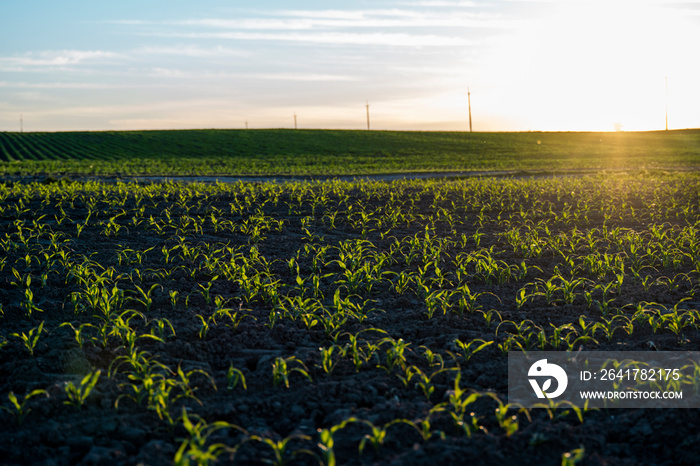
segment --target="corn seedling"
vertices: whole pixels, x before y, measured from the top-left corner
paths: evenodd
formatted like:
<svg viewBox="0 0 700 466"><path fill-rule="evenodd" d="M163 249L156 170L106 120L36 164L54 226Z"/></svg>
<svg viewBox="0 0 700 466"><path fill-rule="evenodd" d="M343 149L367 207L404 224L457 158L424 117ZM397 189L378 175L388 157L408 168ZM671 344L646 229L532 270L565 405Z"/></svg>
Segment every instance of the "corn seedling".
<svg viewBox="0 0 700 466"><path fill-rule="evenodd" d="M320 347L319 349L321 356L321 364L320 366L326 374L330 376L337 364L341 358L345 357L346 353L346 348L334 344L329 347ZM338 356L336 359L333 355L337 350Z"/></svg>
<svg viewBox="0 0 700 466"><path fill-rule="evenodd" d="M70 327L73 331L75 340L81 349L86 342L87 341L94 341L95 339L94 337L86 336L84 332L85 328L95 328L95 326L89 323L81 323L77 329L69 322L65 322L61 324L60 323L59 328L66 326Z"/></svg>
<svg viewBox="0 0 700 466"><path fill-rule="evenodd" d="M232 362L227 372L227 390L233 390L240 383L244 390L247 390L246 379L244 375L241 370L233 367Z"/></svg>
<svg viewBox="0 0 700 466"><path fill-rule="evenodd" d="M455 292L450 292L447 290L434 290L425 298L425 302L427 310L426 314L429 320L431 319L436 311L442 311L443 316L450 307L450 296Z"/></svg>
<svg viewBox="0 0 700 466"><path fill-rule="evenodd" d="M286 358L277 357L272 365L273 386L276 387L283 382L286 388L289 388L289 375L293 372L298 372L312 383L312 379L305 364L298 358L294 356L291 356ZM296 363L299 367L288 367L292 363Z"/></svg>
<svg viewBox="0 0 700 466"><path fill-rule="evenodd" d="M462 430L469 438L481 428L478 425L478 420L472 411L469 421L465 421L465 417L468 407L482 396L479 392L471 392L464 390L460 387L461 371L458 371L454 383L454 389L447 392L449 403L452 409L450 414L456 426Z"/></svg>
<svg viewBox="0 0 700 466"><path fill-rule="evenodd" d="M494 343L494 341L486 341L482 339L474 339L466 343L465 343L458 339L455 339L453 343L458 349L459 354L463 357L465 363L469 362L469 361L473 355L482 350L488 346Z"/></svg>
<svg viewBox="0 0 700 466"><path fill-rule="evenodd" d="M291 452L287 449L290 441L295 440L310 441L311 437L301 434L293 434L280 440L274 440L268 437L263 437L256 435L252 435L248 437L248 440L252 440L260 442L269 446L273 453L273 460L264 460L265 463L271 464L277 466L283 466L296 457L301 454L307 454L317 458L315 454L306 449L302 449Z"/></svg>
<svg viewBox="0 0 700 466"><path fill-rule="evenodd" d="M395 424L402 422L403 421L397 419L387 423L382 426L377 426L368 420L362 420L361 422L370 428L370 433L365 435L361 440L358 448L360 453L362 454L368 441L377 452L379 447L383 445L387 437L387 432L388 428Z"/></svg>
<svg viewBox="0 0 700 466"><path fill-rule="evenodd" d="M410 345L402 339L395 340L392 338L388 337L379 341L378 346L382 346L386 343L389 347L385 353L385 364L378 364L377 367L384 369L387 373L391 373L397 364L402 368L405 368L406 364L406 351Z"/></svg>
<svg viewBox="0 0 700 466"><path fill-rule="evenodd" d="M433 372L428 375L416 366L411 366L413 367L409 381L415 377L419 380L415 384L415 388L420 388L427 400L429 401L435 390L433 382L433 378L443 373L455 371L459 371L459 368L454 367L450 368L442 368Z"/></svg>
<svg viewBox="0 0 700 466"><path fill-rule="evenodd" d="M497 317L499 322L503 321L502 320L501 314L496 310L492 309L488 311L480 311L482 310L476 311L482 313L484 320L489 328L491 327L493 321L494 323L494 317Z"/></svg>
<svg viewBox="0 0 700 466"><path fill-rule="evenodd" d="M155 289L159 287L162 291L162 286L159 284L153 284L148 291L144 291L142 288L137 285L134 285L138 293L134 292L136 296L127 298L144 305L147 313L150 312L151 307L153 303L152 295Z"/></svg>
<svg viewBox="0 0 700 466"><path fill-rule="evenodd" d="M220 456L225 453L235 454L237 448L231 448L222 443L209 443L209 438L219 430L232 428L241 432L248 438L248 433L243 429L235 425L230 424L223 421L219 421L209 424L200 419L195 425L190 419L187 414L187 410L183 406L181 418L183 426L188 434L188 438L184 439L173 459L174 464L178 466L189 466L190 464L203 465L207 465L217 461Z"/></svg>
<svg viewBox="0 0 700 466"><path fill-rule="evenodd" d="M21 400L11 391L8 395L8 399L11 403L11 407L4 406L0 406L1 409L7 412L11 415L14 416L17 421L18 425L22 424L24 420L31 410L28 406L28 403L31 398L41 395L49 396L47 390L37 389L25 395Z"/></svg>
<svg viewBox="0 0 700 466"><path fill-rule="evenodd" d="M425 357L428 363L430 368L436 367L440 369L444 368L444 360L441 354L434 352L424 345L419 348L422 349ZM453 358L454 360L454 356L450 353Z"/></svg>
<svg viewBox="0 0 700 466"><path fill-rule="evenodd" d="M200 328L198 334L201 339L206 339L207 333L208 333L210 324L213 320L213 316L210 317L206 319L201 315L197 314L195 317L199 318L201 323Z"/></svg>
<svg viewBox="0 0 700 466"><path fill-rule="evenodd" d="M423 442L430 440L436 433L441 439L445 440L446 436L444 432L440 431L433 431L431 424L431 418L435 413L443 411L444 407L441 405L436 405L431 408L425 418L414 421L406 419L399 419L397 423L404 423L414 428L421 438Z"/></svg>
<svg viewBox="0 0 700 466"><path fill-rule="evenodd" d="M512 404L504 404L496 394L491 392L486 392L485 394L497 402L498 406L495 410L495 415L500 427L503 429L508 438L519 430L519 420L517 414L524 413L527 418L531 421L530 415L528 410L520 405ZM509 415L509 411L514 408L517 409L518 413L514 415Z"/></svg>
<svg viewBox="0 0 700 466"><path fill-rule="evenodd" d="M363 365L368 363L372 359L376 357L380 346L367 341L366 340L364 346L360 345L359 334L368 331L377 331L381 333L387 333L383 330L374 328L368 328L354 334L348 333L343 334L347 335L350 341L344 346L344 354L350 354L356 373L360 370Z"/></svg>
<svg viewBox="0 0 700 466"><path fill-rule="evenodd" d="M102 371L99 370L87 375L76 385L72 382L68 382L65 387L65 391L69 399L63 403L65 404L74 406L78 409L81 409L89 395L95 386Z"/></svg>
<svg viewBox="0 0 700 466"><path fill-rule="evenodd" d="M34 355L34 351L38 342L40 336L42 332L44 322L42 321L39 326L31 329L25 334L24 332L20 333L13 333L9 335L15 337L16 337L22 340L27 350L32 357Z"/></svg>
<svg viewBox="0 0 700 466"><path fill-rule="evenodd" d="M165 341L166 338L171 338L176 336L175 330L172 324L169 320L165 318L155 319L151 322L152 326L151 330L151 334L155 336L157 340L161 341Z"/></svg>
<svg viewBox="0 0 700 466"><path fill-rule="evenodd" d="M319 438L319 442L317 445L321 452L324 466L337 466L334 448L335 444L334 435L340 430L345 428L349 423L362 422L354 417L350 417L335 425L327 429L318 428Z"/></svg>
<svg viewBox="0 0 700 466"><path fill-rule="evenodd" d="M582 446L578 448L562 454L561 466L574 466L580 463L584 459L585 455L585 448Z"/></svg>

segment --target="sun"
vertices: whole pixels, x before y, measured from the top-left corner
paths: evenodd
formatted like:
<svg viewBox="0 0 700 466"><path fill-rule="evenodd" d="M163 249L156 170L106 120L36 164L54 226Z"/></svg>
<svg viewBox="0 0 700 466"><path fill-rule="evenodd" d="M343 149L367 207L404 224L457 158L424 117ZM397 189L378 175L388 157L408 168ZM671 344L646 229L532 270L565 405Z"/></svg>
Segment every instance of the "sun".
<svg viewBox="0 0 700 466"><path fill-rule="evenodd" d="M670 120L682 128L683 115L690 116L690 109L685 107L684 98L698 93L690 83L698 74L698 67L688 54L688 49L697 39L697 33L685 19L681 11L660 3L617 1L603 1L545 3L539 7L537 19L520 28L504 42L501 53L495 54L500 60L491 64L502 78L492 88L500 87L500 97L493 95L491 103L502 112L516 115L531 124L531 129L554 130L647 130L664 128L666 107L675 112Z"/></svg>

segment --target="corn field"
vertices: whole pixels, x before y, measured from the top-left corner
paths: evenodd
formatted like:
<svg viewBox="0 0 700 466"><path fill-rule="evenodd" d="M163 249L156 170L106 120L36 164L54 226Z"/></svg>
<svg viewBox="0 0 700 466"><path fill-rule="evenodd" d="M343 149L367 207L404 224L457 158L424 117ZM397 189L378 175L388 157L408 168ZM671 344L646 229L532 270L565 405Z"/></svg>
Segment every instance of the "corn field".
<svg viewBox="0 0 700 466"><path fill-rule="evenodd" d="M48 459L60 464L423 464L431 460L446 463L566 464L693 463L698 453L697 419L692 410L589 410L561 403L530 410L507 402L507 352L511 351L648 350L700 350L700 178L687 174L606 174L586 176L450 180L253 183L116 183L96 182L10 183L0 185L0 351L1 458L10 465Z"/></svg>

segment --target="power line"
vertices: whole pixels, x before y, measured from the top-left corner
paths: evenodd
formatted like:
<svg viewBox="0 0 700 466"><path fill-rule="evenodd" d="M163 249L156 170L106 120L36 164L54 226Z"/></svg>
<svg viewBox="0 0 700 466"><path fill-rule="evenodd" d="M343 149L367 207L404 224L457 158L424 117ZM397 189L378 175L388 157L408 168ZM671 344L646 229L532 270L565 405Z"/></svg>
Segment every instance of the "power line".
<svg viewBox="0 0 700 466"><path fill-rule="evenodd" d="M469 120L469 129L471 133L472 131L472 116L471 109L470 94L470 90L468 86L468 102Z"/></svg>
<svg viewBox="0 0 700 466"><path fill-rule="evenodd" d="M666 106L665 113L665 130L668 131L668 78L666 75L665 80L665 108Z"/></svg>
<svg viewBox="0 0 700 466"><path fill-rule="evenodd" d="M369 105L367 101L366 100L366 105L367 123L367 129L369 132L370 128L370 120L369 109Z"/></svg>

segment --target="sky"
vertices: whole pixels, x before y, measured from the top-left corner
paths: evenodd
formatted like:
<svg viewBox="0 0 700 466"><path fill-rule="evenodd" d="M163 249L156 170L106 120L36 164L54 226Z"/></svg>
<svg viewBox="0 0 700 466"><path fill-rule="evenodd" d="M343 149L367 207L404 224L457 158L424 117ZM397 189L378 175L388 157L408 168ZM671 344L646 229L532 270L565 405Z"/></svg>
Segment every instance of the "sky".
<svg viewBox="0 0 700 466"><path fill-rule="evenodd" d="M669 129L700 127L700 0L472 0L275 1L161 0L80 1L76 0L0 0L0 131L62 131L210 128L305 128L366 129L368 111L371 130L469 131L469 105L473 131L632 131L665 129L667 114Z"/></svg>

